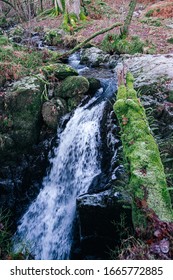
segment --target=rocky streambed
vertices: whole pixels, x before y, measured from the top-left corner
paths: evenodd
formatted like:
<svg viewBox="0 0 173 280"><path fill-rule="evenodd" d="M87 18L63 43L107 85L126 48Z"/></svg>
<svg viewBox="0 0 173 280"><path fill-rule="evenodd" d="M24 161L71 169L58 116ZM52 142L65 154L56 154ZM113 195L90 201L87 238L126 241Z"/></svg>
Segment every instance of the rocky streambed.
<svg viewBox="0 0 173 280"><path fill-rule="evenodd" d="M151 129L158 143L168 180L168 186L172 187L173 181L172 173L173 167L173 125L172 121L173 115L173 55L161 55L111 56L94 47L82 50L80 55L81 63L85 63L89 68L83 69L82 77L73 67L58 63L46 66L41 69L41 74L33 77L25 77L2 90L0 97L0 160L1 164L0 171L0 203L3 208L8 209L13 213L13 230L17 222L28 206L39 193L42 179L50 169L49 159L53 153L53 147L58 146L59 139L56 135L56 128L63 129L76 108L80 103L84 103L91 98L101 86L101 79L112 78L112 82L117 79L118 73L124 68L129 69L135 77L135 87L138 91L140 99L146 110ZM95 179L86 193L77 198L77 211L74 240L71 254L72 258L110 258L109 248L113 249L120 242L120 232L116 225L121 223L123 217L128 228L132 229L130 202L130 196L127 192L125 186L128 182L128 178L121 163L122 150L118 135L118 126L116 117L112 111L112 103L108 104L103 117L101 128L103 157L102 162L102 175Z"/></svg>

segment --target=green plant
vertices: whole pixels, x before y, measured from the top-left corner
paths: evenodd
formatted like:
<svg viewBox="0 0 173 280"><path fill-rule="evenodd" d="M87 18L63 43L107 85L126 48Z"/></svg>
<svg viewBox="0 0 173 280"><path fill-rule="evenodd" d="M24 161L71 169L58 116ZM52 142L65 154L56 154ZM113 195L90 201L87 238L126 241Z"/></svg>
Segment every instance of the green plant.
<svg viewBox="0 0 173 280"><path fill-rule="evenodd" d="M58 53L53 52L48 50L39 51L32 49L30 49L13 44L13 45L9 43L10 44L6 45L7 40L2 37L2 41L0 37L0 42L1 46L0 51L0 83L3 85L6 81L15 80L19 79L21 77L34 74L39 73L41 67L46 64L48 63L57 62L58 58Z"/></svg>
<svg viewBox="0 0 173 280"><path fill-rule="evenodd" d="M167 42L173 44L173 37L172 37L168 39L167 38Z"/></svg>
<svg viewBox="0 0 173 280"><path fill-rule="evenodd" d="M160 18L154 19L156 18L143 18L143 19L139 21L142 23L147 24L151 26L154 26L158 27L162 26L162 23Z"/></svg>
<svg viewBox="0 0 173 280"><path fill-rule="evenodd" d="M58 33L58 31L54 29L50 30L50 31L46 33L44 38L47 44L55 46L61 43L62 43L62 35Z"/></svg>
<svg viewBox="0 0 173 280"><path fill-rule="evenodd" d="M153 14L154 10L150 9L152 10L150 10L144 15L147 17L151 17Z"/></svg>
<svg viewBox="0 0 173 280"><path fill-rule="evenodd" d="M140 39L138 36L134 36L130 38L126 38L126 37L121 38L121 36L117 34L107 34L104 38L101 45L103 50L110 53L114 53L123 54L127 53L128 54L143 53L143 48L145 45L146 44L142 41Z"/></svg>
<svg viewBox="0 0 173 280"><path fill-rule="evenodd" d="M9 41L8 37L1 35L0 36L0 46L4 46L3 45L5 46L8 45Z"/></svg>

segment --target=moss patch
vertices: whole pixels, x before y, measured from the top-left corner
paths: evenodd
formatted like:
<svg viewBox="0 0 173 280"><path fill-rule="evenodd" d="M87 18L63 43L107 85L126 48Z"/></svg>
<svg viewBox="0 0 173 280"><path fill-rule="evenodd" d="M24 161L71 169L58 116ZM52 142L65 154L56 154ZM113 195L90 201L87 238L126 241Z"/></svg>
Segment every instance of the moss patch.
<svg viewBox="0 0 173 280"><path fill-rule="evenodd" d="M46 77L48 79L52 79L54 77L58 79L62 80L69 76L76 76L78 75L77 71L70 66L63 64L57 63L59 64L51 64L47 66L42 67L41 69L43 73Z"/></svg>
<svg viewBox="0 0 173 280"><path fill-rule="evenodd" d="M88 80L84 77L80 76L76 77L77 76L69 76L71 77L67 77L62 83L57 90L56 95L66 99L69 98L73 97L79 95L77 96L81 96L83 95L87 92L89 88L89 84Z"/></svg>

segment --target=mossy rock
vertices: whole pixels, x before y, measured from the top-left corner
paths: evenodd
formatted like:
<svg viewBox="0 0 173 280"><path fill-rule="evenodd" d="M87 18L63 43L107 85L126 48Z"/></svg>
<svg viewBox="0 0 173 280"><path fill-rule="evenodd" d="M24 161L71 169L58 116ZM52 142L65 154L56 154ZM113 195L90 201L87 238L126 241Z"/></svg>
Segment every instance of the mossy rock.
<svg viewBox="0 0 173 280"><path fill-rule="evenodd" d="M68 107L68 111L71 112L72 111L79 105L83 98L82 96L74 96L76 97L69 98L67 102Z"/></svg>
<svg viewBox="0 0 173 280"><path fill-rule="evenodd" d="M56 95L61 97L65 99L71 98L77 96L83 96L88 92L89 88L89 84L88 80L84 77L80 76L76 77L77 76L70 76L72 77L67 77L61 84L57 90L56 93Z"/></svg>
<svg viewBox="0 0 173 280"><path fill-rule="evenodd" d="M101 86L101 84L100 80L96 79L92 77L88 78L89 83L89 87L88 94L90 94L92 97L96 92Z"/></svg>
<svg viewBox="0 0 173 280"><path fill-rule="evenodd" d="M42 116L44 121L48 127L52 129L56 129L61 118L66 112L67 114L67 105L65 101L61 98L56 98L58 99L53 99L44 103L42 107Z"/></svg>
<svg viewBox="0 0 173 280"><path fill-rule="evenodd" d="M15 143L17 149L21 150L22 149L26 149L28 148L37 141L39 135L40 127L41 114L42 98L41 99L44 84L40 80L40 76L39 78L33 77L26 77L21 80L14 83L12 87L5 93L4 102L5 111L10 117L12 124L13 124L9 134Z"/></svg>
<svg viewBox="0 0 173 280"><path fill-rule="evenodd" d="M54 77L60 80L62 80L69 76L78 76L78 72L70 66L65 64L61 64L59 63L57 64L51 64L47 66L42 67L41 70L45 76L48 80L53 78Z"/></svg>
<svg viewBox="0 0 173 280"><path fill-rule="evenodd" d="M65 34L62 34L62 30L56 29L50 29L52 30L48 30L45 35L44 38L45 43L50 46L56 46L62 43L63 41L63 35Z"/></svg>

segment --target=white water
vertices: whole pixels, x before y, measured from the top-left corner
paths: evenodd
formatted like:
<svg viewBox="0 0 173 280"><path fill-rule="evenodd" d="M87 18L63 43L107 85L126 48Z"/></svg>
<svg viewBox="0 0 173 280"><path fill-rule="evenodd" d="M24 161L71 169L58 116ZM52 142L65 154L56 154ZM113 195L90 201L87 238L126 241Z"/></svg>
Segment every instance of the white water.
<svg viewBox="0 0 173 280"><path fill-rule="evenodd" d="M52 164L52 168L50 173L43 181L43 186L36 200L31 205L21 220L14 238L14 246L16 251L20 248L22 243L27 244L28 248L35 259L69 259L73 236L73 231L72 231L76 208L76 197L81 194L86 193L94 177L101 173L99 145L100 147L100 123L106 102L102 100L99 104L94 97L86 106L77 108L73 116L67 124L60 136L59 146L55 151L55 157L51 160Z"/></svg>

